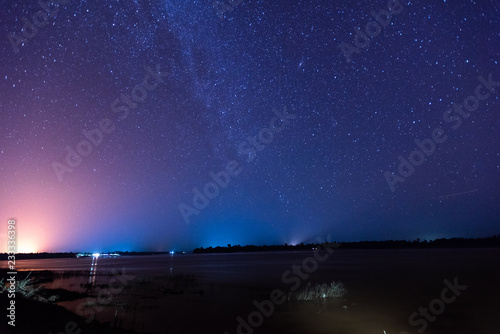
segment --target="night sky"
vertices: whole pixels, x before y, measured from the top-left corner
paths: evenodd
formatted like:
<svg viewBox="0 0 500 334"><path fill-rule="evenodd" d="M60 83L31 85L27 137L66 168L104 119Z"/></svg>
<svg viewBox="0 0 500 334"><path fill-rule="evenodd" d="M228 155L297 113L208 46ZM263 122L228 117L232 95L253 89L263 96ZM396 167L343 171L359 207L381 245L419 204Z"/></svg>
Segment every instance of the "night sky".
<svg viewBox="0 0 500 334"><path fill-rule="evenodd" d="M16 218L18 251L163 251L232 244L295 244L330 235L332 240L344 241L457 237L482 237L500 234L500 5L497 0L465 1L218 1L161 1L157 0L95 1L62 0L58 7L46 2L6 0L0 6L1 29L0 118L0 187L1 251L7 250L7 219Z"/></svg>

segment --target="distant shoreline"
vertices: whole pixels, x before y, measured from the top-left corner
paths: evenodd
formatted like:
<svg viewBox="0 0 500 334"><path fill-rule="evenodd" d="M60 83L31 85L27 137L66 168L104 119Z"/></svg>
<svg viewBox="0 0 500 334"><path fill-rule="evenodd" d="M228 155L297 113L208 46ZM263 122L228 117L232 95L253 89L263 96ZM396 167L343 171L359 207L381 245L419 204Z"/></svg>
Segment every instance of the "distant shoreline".
<svg viewBox="0 0 500 334"><path fill-rule="evenodd" d="M197 248L190 252L176 252L173 254L183 254L187 253L198 254L229 253L256 252L300 251L309 250L324 246L327 246L341 250L342 249L439 249L462 248L500 248L500 235L490 237L484 238L453 238L447 239L443 238L430 241L421 241L418 239L413 241L397 240L375 241L342 242L322 243L315 243L292 245L260 245L262 246L248 245L243 246L237 245L232 245L203 248L204 247ZM53 253L45 252L40 253L20 253L16 254L16 260L31 259L72 258L76 258L79 253L73 252L57 252ZM112 253L122 256L134 256L163 255L170 254L170 252L130 252L116 251ZM0 253L0 260L7 260L8 253Z"/></svg>
<svg viewBox="0 0 500 334"><path fill-rule="evenodd" d="M285 251L296 251L313 249L324 246L339 249L432 249L455 248L495 248L500 247L500 235L484 238L462 238L438 239L430 241L425 240L421 242L419 239L412 241L398 240L376 241L343 242L319 243L314 243L294 245L286 245L259 246L249 245L245 246L235 245L236 246L229 245L225 247L220 247L196 248L193 252L194 254L217 253L254 252Z"/></svg>
<svg viewBox="0 0 500 334"><path fill-rule="evenodd" d="M82 253L70 252L56 252L52 253L48 252L42 252L40 253L15 253L16 260L31 259L39 259L62 258L77 258L77 255ZM139 256L154 255L158 255L169 254L169 252L127 252L117 251L112 253L114 253L120 256ZM0 260L7 260L8 253L0 253ZM89 253L86 257L90 257L93 255Z"/></svg>

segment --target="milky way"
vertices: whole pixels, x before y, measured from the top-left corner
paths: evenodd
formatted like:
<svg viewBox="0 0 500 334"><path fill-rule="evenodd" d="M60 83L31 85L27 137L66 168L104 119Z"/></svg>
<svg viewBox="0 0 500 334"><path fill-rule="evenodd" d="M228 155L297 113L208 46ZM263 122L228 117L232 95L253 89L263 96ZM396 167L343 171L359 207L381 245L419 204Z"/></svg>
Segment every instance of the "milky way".
<svg viewBox="0 0 500 334"><path fill-rule="evenodd" d="M0 232L0 250L7 247L7 220L17 219L19 251L189 250L195 247L234 244L274 244L307 242L329 235L336 241L488 236L500 233L500 149L499 143L500 49L500 6L494 1L362 1L337 4L333 1L110 1L100 2L61 0L59 6L47 1L4 1L1 6L2 35L0 89L0 212L5 230Z"/></svg>

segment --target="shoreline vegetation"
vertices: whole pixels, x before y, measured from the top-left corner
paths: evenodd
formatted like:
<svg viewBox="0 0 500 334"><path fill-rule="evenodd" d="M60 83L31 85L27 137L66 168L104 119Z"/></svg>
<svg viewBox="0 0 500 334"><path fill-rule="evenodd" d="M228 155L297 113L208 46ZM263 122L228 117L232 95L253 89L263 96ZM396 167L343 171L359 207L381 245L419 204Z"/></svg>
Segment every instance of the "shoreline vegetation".
<svg viewBox="0 0 500 334"><path fill-rule="evenodd" d="M259 246L249 245L243 246L237 245L233 246L229 244L225 247L218 246L205 248L201 247L192 251L196 254L205 253L222 253L245 252L258 252L281 251L297 251L310 250L322 246L327 246L337 249L430 249L435 248L439 249L448 248L493 248L500 247L500 235L484 238L453 238L447 239L443 238L430 241L426 240L422 241L418 239L413 241L398 240L376 241L343 242L315 243L292 245L285 244L283 245Z"/></svg>
<svg viewBox="0 0 500 334"><path fill-rule="evenodd" d="M1 321L0 326L0 333L12 334L17 333L27 334L36 333L82 333L105 334L110 333L139 334L135 331L121 328L111 321L95 321L89 322L80 315L76 314L60 304L61 303L95 297L95 289L89 289L82 293L70 288L48 288L44 286L58 280L79 277L88 277L88 271L66 271L62 274L47 270L31 272L19 269L15 283L15 304L17 316L15 326L8 325L7 321ZM11 282L6 282L4 278L9 276L9 269L0 268L0 304L9 305L8 293ZM63 332L55 329L63 329Z"/></svg>
<svg viewBox="0 0 500 334"><path fill-rule="evenodd" d="M495 236L483 238L442 238L429 241L417 239L412 241L400 240L372 241L338 242L322 243L314 243L291 245L286 243L283 245L246 245L244 246L227 244L227 246L205 247L196 248L191 252L174 252L174 254L185 254L230 253L253 252L271 252L294 251L302 251L314 249L321 246L328 246L339 250L346 249L434 249L457 248L496 248L500 247L500 234ZM68 258L76 258L79 253L71 252L60 252L54 253L43 252L39 253L16 253L16 260L29 259ZM140 256L173 254L170 252L139 252L115 251L111 253L121 256ZM0 260L7 260L8 253L0 253ZM90 257L92 253L84 253Z"/></svg>

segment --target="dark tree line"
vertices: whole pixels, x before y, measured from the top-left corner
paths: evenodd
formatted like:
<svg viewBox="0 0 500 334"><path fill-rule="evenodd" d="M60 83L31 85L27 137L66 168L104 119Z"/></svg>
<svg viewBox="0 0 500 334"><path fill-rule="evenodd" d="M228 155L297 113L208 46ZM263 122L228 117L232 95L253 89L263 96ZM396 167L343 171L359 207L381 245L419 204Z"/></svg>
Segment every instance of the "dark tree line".
<svg viewBox="0 0 500 334"><path fill-rule="evenodd" d="M286 251L298 251L311 250L321 246L327 246L337 249L420 249L443 248L493 248L500 247L500 235L484 238L453 238L447 239L443 238L430 241L417 239L413 241L398 240L376 241L342 242L335 242L323 244L315 243L292 245L265 245L261 246L251 245L242 246L238 245L228 245L224 247L219 246L205 248L201 247L193 250L194 254L213 253L259 252ZM15 253L16 260L27 259L66 258L75 258L77 253L70 252L62 253ZM124 256L158 255L165 254L169 254L169 252L129 252L115 251L114 253ZM8 259L8 253L0 253L0 260L4 261ZM180 254L184 252L175 252L175 254Z"/></svg>
<svg viewBox="0 0 500 334"><path fill-rule="evenodd" d="M338 249L419 249L442 248L479 248L500 247L500 235L490 237L484 238L453 238L447 239L443 238L430 241L424 240L422 241L418 239L413 241L399 240L375 241L343 242L339 243L335 242L328 245ZM237 245L233 246L229 244L225 247L220 246L204 248L202 247L194 249L193 252L197 254L204 253L224 253L247 252L289 251L295 251L310 250L322 245L316 243L304 244L302 243L298 245L267 245L261 246L249 245L243 246Z"/></svg>
<svg viewBox="0 0 500 334"><path fill-rule="evenodd" d="M244 246L236 245L233 246L229 244L225 247L220 247L222 246L203 248L204 247L194 249L192 253L224 253L247 252L258 252L281 251L295 251L310 250L314 248L318 247L318 244L304 244L302 243L298 245L290 245L286 244L282 245L265 245L261 246L249 245Z"/></svg>

